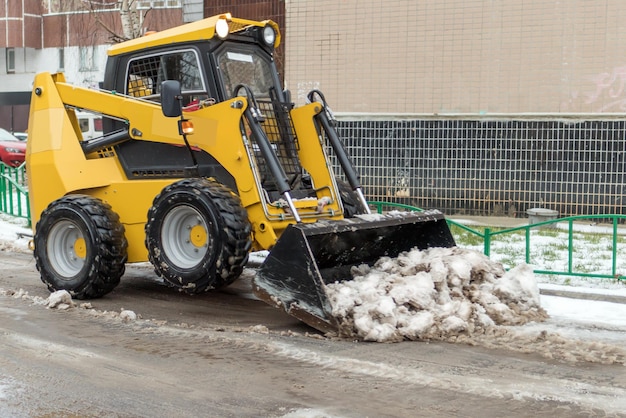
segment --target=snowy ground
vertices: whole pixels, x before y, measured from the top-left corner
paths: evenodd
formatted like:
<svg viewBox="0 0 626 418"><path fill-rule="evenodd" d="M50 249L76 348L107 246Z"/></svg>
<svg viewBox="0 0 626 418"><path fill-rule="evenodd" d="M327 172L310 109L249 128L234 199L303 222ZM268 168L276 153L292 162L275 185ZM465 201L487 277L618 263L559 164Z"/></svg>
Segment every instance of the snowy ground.
<svg viewBox="0 0 626 418"><path fill-rule="evenodd" d="M471 249L458 248L408 252L397 259L381 259L377 265L371 268L364 266L353 270L353 281L327 286L335 315L343 322L339 336L358 337L367 340L385 342L413 339L439 340L535 353L565 361L587 361L626 365L626 309L626 304L592 300L539 295L539 289L564 290L588 294L620 296L626 298L626 284L608 280L592 279L574 279L569 286L541 282L546 276L534 275L529 267L522 264L506 272L500 264ZM0 250L28 252L29 232L24 222L0 214ZM263 260L264 253L252 255L254 261ZM594 251L590 248L588 257L593 257Z"/></svg>
<svg viewBox="0 0 626 418"><path fill-rule="evenodd" d="M617 240L613 244L613 231L611 226L594 224L591 219L588 223L578 222L572 224L571 260L569 260L570 237L568 233L568 222L553 223L553 228L534 228L530 230L530 246L529 263L539 270L566 272L570 263L574 272L599 274L613 276L613 248L616 244L615 273L626 275L626 229L622 226L617 229ZM502 263L509 269L526 262L525 230L518 230L517 232L493 235L491 239L491 258ZM622 291L626 290L626 281L600 280L576 276L556 275L542 275L537 278L543 284L564 284L576 287ZM462 236L456 236L457 240L464 243L463 247L483 251L483 240L471 239L471 234L461 231ZM461 219L454 220L473 229L480 230L484 223ZM517 219L505 228L508 229L526 224L525 220ZM498 228L492 228L492 233L498 230Z"/></svg>

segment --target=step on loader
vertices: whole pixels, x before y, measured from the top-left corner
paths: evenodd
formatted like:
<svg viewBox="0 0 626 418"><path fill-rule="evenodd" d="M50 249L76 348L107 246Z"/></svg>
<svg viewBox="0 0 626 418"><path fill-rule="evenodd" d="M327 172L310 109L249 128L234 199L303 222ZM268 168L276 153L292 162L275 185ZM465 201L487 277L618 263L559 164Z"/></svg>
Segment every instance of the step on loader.
<svg viewBox="0 0 626 418"><path fill-rule="evenodd" d="M321 91L311 91L307 105L295 106L281 82L273 57L281 36L275 22L244 20L224 14L114 45L109 49L104 79L99 90L82 88L67 83L63 74L40 73L35 77L30 110L27 167L34 232L34 256L42 280L51 291L66 289L77 299L98 298L114 290L123 275L126 263L151 261L157 275L173 287L190 294L223 288L239 278L251 251L270 250L254 281L253 286L258 297L324 332L336 328L325 288L327 283L350 279L350 267L416 248L454 246L454 241L440 212L371 214L359 183L359 178L334 128L332 114ZM87 111L103 118L103 135L91 139L83 136L76 116ZM333 171L331 161L337 161L337 174Z"/></svg>

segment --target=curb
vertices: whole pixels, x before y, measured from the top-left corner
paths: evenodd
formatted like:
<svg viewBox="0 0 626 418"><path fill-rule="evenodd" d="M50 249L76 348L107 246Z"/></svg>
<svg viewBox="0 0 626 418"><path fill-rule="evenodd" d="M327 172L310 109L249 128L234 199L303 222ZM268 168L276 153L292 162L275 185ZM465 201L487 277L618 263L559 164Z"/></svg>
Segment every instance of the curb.
<svg viewBox="0 0 626 418"><path fill-rule="evenodd" d="M574 299L586 300L601 301L607 302L616 303L626 304L626 296L610 295L603 294L585 293L572 291L549 289L540 289L540 295L563 297Z"/></svg>

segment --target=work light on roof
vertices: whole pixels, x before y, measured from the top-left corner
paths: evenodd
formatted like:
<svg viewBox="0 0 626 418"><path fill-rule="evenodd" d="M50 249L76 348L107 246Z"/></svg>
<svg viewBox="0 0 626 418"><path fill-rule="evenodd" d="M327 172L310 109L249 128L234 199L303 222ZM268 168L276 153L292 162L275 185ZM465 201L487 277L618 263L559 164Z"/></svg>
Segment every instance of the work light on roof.
<svg viewBox="0 0 626 418"><path fill-rule="evenodd" d="M276 39L276 33L273 27L269 25L268 25L263 28L263 38L264 42L268 45L273 45Z"/></svg>
<svg viewBox="0 0 626 418"><path fill-rule="evenodd" d="M217 34L221 39L225 39L227 36L229 32L229 25L228 21L224 18L219 18L221 19L218 19L215 26L215 30Z"/></svg>

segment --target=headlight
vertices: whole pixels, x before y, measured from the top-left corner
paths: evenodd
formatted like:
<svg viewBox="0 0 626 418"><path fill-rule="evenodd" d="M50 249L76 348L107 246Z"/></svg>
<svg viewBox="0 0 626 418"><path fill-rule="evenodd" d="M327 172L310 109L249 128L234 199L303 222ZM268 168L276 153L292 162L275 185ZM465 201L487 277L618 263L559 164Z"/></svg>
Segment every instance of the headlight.
<svg viewBox="0 0 626 418"><path fill-rule="evenodd" d="M24 153L23 150L17 148L5 147L6 152L11 153Z"/></svg>
<svg viewBox="0 0 626 418"><path fill-rule="evenodd" d="M219 18L216 23L215 30L217 34L221 39L225 39L229 33L229 24L226 18Z"/></svg>
<svg viewBox="0 0 626 418"><path fill-rule="evenodd" d="M273 27L269 25L268 25L263 28L263 39L266 44L272 46L274 43L276 39L276 33Z"/></svg>

